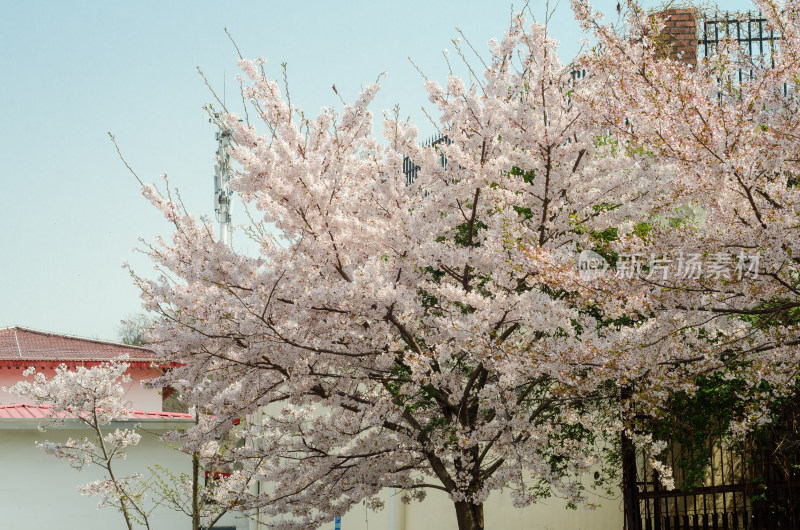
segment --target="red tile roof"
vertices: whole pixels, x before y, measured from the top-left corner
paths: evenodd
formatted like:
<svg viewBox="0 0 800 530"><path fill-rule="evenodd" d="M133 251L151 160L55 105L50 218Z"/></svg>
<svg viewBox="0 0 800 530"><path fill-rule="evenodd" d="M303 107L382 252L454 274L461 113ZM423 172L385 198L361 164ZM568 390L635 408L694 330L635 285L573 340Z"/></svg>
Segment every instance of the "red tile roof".
<svg viewBox="0 0 800 530"><path fill-rule="evenodd" d="M0 405L0 420L6 419L15 420L42 420L50 417L53 406L49 405L15 404L13 405ZM192 420L193 416L189 414L173 412L143 411L139 410L132 410L129 420ZM68 413L63 412L58 415L60 417L67 417Z"/></svg>
<svg viewBox="0 0 800 530"><path fill-rule="evenodd" d="M0 361L108 361L126 354L131 362L149 362L155 359L154 353L150 349L111 342L77 337L34 330L22 327L0 328Z"/></svg>

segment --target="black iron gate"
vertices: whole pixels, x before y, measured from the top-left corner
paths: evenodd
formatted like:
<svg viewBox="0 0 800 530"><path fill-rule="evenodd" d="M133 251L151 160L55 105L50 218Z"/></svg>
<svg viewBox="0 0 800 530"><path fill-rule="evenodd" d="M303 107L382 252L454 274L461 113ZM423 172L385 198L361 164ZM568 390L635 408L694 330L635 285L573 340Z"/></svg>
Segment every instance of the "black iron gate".
<svg viewBox="0 0 800 530"><path fill-rule="evenodd" d="M625 488L627 530L726 529L770 530L777 529L800 529L800 441L796 420L788 422L755 440L727 448L721 439L709 439L705 447L693 448L692 454L675 444L659 457L673 469L675 488L668 491L663 485L657 474L643 455L639 454L627 465L635 467L635 473L627 473L626 480L635 480ZM697 462L697 451L702 451L704 465L699 469L688 469L687 462Z"/></svg>

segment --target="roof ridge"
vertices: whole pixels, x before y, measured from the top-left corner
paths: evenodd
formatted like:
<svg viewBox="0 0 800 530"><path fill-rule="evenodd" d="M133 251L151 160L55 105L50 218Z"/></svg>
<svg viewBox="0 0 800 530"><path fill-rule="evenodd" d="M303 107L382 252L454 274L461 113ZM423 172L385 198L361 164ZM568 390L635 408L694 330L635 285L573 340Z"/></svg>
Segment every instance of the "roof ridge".
<svg viewBox="0 0 800 530"><path fill-rule="evenodd" d="M144 346L129 345L121 342L99 339L85 337L36 329L22 326L11 326L6 328L0 328L0 331L5 330L13 330L16 338L18 349L19 351L19 341L17 337L17 332L18 330L36 334L58 337L89 342L99 344L113 345L116 346L155 353L152 349Z"/></svg>

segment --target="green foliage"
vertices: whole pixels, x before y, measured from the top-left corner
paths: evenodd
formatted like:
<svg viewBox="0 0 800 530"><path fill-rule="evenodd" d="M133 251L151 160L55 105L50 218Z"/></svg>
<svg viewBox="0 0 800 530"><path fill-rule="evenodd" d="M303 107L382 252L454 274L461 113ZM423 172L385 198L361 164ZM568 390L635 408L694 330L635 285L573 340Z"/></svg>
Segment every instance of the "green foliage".
<svg viewBox="0 0 800 530"><path fill-rule="evenodd" d="M713 447L709 443L709 439L720 440L726 435L731 421L742 413L744 406L739 394L746 391L745 383L738 380L728 380L720 374L714 374L708 377L701 377L697 382L697 391L692 395L682 392L673 393L668 406L669 414L655 421L654 432L658 438L668 440L681 447L680 456L676 464L683 472L684 478L681 489L689 489L702 485L707 467L711 461Z"/></svg>
<svg viewBox="0 0 800 530"><path fill-rule="evenodd" d="M407 412L414 413L420 410L426 410L433 409L436 404L434 395L436 391L435 387L427 386L423 386L419 391L412 395L405 395L403 392L404 385L411 383L411 369L404 363L395 363L392 369L390 378L383 385L393 397L393 401ZM432 429L436 426L435 422L428 426Z"/></svg>
<svg viewBox="0 0 800 530"><path fill-rule="evenodd" d="M517 206L513 206L513 208L517 214L521 216L524 220L528 221L529 220L533 217L533 214L530 208Z"/></svg>
<svg viewBox="0 0 800 530"><path fill-rule="evenodd" d="M633 233L640 238L645 239L653 228L654 227L653 223L647 222L640 222L635 225Z"/></svg>
<svg viewBox="0 0 800 530"><path fill-rule="evenodd" d="M455 227L454 242L461 246L470 246L469 237L469 223L465 222ZM481 246L476 237L475 237L479 231L489 227L478 219L473 224L472 234L473 232L473 238L471 246L477 247ZM473 205L467 204L467 208L471 209Z"/></svg>
<svg viewBox="0 0 800 530"><path fill-rule="evenodd" d="M759 314L743 315L741 319L759 328L764 329L779 326L791 326L800 324L800 303L796 300L785 298L777 298L758 305L754 309L758 311L773 309L775 311ZM797 289L798 285L796 284L792 287Z"/></svg>
<svg viewBox="0 0 800 530"><path fill-rule="evenodd" d="M591 487L597 491L604 491L610 496L617 495L621 465L619 436L608 436L586 429L581 423L565 423L557 407L540 416L539 421L555 423L559 428L559 436L555 437L552 447L557 447L561 444L582 443L600 450L601 454L599 468L595 470ZM581 400L572 400L568 406L579 413L600 409L613 414L618 404L618 390L615 384L609 383ZM544 454L552 472L562 474L567 474L570 461L557 451L552 451ZM537 399L532 402L532 407L537 406L549 388L542 387ZM568 505L570 509L576 508Z"/></svg>
<svg viewBox="0 0 800 530"><path fill-rule="evenodd" d="M730 428L731 424L742 417L748 402L756 398L756 394L762 396L772 394L773 388L765 382L752 389L741 379L728 377L720 372L696 379L697 390L693 393L673 392L665 407L666 413L663 418L643 420L650 423L656 437L667 441L680 450L675 453L678 457L675 464L683 473L683 480L677 486L686 491L703 485L715 449L724 441L741 448L743 442L732 442ZM748 436L747 445L754 447L764 446L772 431L775 421L757 429ZM773 398L773 411L786 411L793 398ZM778 418L780 414L776 413L773 420Z"/></svg>
<svg viewBox="0 0 800 530"><path fill-rule="evenodd" d="M514 166L509 172L510 175L515 176L521 176L525 183L530 184L534 181L536 174L536 170L524 170L516 166Z"/></svg>

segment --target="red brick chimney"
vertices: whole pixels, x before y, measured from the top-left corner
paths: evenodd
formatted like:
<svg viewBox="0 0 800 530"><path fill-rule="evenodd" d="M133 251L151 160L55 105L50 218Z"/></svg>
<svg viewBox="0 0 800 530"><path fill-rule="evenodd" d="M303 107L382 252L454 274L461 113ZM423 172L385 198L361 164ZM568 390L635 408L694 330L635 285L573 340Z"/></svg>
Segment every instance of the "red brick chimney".
<svg viewBox="0 0 800 530"><path fill-rule="evenodd" d="M656 14L662 17L666 17L666 22L662 35L665 52L669 57L696 66L698 45L697 32L697 18L695 9L667 9Z"/></svg>

